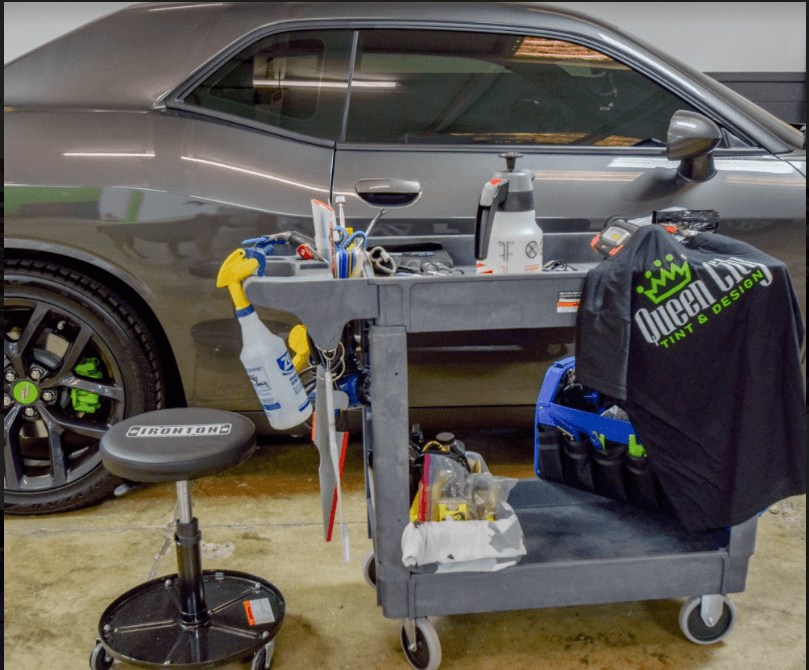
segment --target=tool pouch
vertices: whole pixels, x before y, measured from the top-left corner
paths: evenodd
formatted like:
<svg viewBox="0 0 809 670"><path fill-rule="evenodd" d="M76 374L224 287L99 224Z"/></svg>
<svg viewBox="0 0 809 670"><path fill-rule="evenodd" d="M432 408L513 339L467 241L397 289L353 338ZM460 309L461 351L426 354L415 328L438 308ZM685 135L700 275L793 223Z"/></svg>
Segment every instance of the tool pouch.
<svg viewBox="0 0 809 670"><path fill-rule="evenodd" d="M648 456L637 457L629 454L626 445L607 441L603 450L597 449L588 437L577 441L554 426L538 424L536 451L537 473L540 478L560 483L652 511L669 512L669 506L662 495L659 483L652 471Z"/></svg>
<svg viewBox="0 0 809 670"><path fill-rule="evenodd" d="M554 363L547 371L538 399L535 422L535 470L538 477L650 510L671 512L671 507L663 495L653 467L654 454L649 455L637 441L636 432L616 400L586 387L576 381L574 356Z"/></svg>

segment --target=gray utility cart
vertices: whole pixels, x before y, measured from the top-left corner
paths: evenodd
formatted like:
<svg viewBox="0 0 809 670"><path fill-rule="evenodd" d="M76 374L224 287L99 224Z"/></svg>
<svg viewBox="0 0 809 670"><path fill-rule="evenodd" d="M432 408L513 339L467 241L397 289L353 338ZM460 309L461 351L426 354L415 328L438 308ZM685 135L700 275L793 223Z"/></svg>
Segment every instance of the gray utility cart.
<svg viewBox="0 0 809 670"><path fill-rule="evenodd" d="M428 616L669 598L690 596L679 615L683 634L696 643L709 644L725 637L735 623L736 611L726 594L744 590L749 559L754 551L757 517L726 530L696 534L686 532L676 520L538 478L521 480L508 497L523 527L527 552L518 565L495 572L415 574L402 564L401 535L409 520L409 443L407 333L446 331L573 327L576 313L560 308L560 295L581 292L586 272L574 271L518 275L380 277L333 280L322 263L279 259L267 262L266 276L247 279L245 291L252 304L292 312L304 323L317 346L327 351L336 347L346 322L359 321L363 342L363 364L370 372L372 406L363 408L365 472L369 525L375 555L365 562L366 578L376 586L377 600L386 617L404 619L400 641L413 668L435 670L441 661L440 642Z"/></svg>

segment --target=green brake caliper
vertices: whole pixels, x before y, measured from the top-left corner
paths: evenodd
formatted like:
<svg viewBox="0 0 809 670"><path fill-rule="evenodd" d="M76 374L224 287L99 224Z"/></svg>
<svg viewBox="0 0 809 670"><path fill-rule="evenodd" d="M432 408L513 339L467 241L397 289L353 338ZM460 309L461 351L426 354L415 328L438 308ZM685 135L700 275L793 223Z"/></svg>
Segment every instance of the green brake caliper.
<svg viewBox="0 0 809 670"><path fill-rule="evenodd" d="M94 413L101 406L100 396L92 392L73 388L71 391L72 408L77 412ZM95 358L87 358L73 369L76 374L86 378L95 379L99 379L103 378L103 372L100 366L99 360Z"/></svg>

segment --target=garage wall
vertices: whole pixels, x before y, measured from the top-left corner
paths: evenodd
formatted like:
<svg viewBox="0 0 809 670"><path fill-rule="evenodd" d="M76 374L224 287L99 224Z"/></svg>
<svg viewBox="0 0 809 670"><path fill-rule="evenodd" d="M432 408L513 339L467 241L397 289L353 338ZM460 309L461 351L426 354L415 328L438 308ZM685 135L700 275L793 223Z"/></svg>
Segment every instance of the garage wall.
<svg viewBox="0 0 809 670"><path fill-rule="evenodd" d="M137 3L124 2L4 2L4 64L48 42L96 19Z"/></svg>
<svg viewBox="0 0 809 670"><path fill-rule="evenodd" d="M761 2L739 3L699 2L686 3L662 2L551 2L545 3L586 13L617 25L627 32L654 43L667 52L724 83L791 124L805 123L806 20L806 2ZM4 2L4 63L90 21L135 3L121 2Z"/></svg>

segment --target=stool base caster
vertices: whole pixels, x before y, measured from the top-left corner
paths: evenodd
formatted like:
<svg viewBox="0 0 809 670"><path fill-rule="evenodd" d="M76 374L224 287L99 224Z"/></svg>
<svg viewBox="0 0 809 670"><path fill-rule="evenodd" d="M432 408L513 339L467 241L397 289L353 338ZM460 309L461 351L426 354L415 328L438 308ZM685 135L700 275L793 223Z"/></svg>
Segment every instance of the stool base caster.
<svg viewBox="0 0 809 670"><path fill-rule="evenodd" d="M269 670L271 666L274 653L275 642L273 640L258 651L253 658L251 666L251 670Z"/></svg>
<svg viewBox="0 0 809 670"><path fill-rule="evenodd" d="M208 611L207 621L198 625L185 624L181 618L181 601L177 574L147 582L125 593L110 605L101 617L99 625L100 645L108 657L139 668L162 668L176 666L186 668L212 668L252 656L255 660L262 653L264 666L253 666L264 670L271 658L272 642L283 621L285 606L283 596L271 583L249 574L232 571L209 570L202 573L204 593ZM108 670L110 666L100 665L92 670Z"/></svg>
<svg viewBox="0 0 809 670"><path fill-rule="evenodd" d="M89 661L90 670L111 670L115 662L115 659L109 655L99 639L97 637L96 644L91 653Z"/></svg>
<svg viewBox="0 0 809 670"><path fill-rule="evenodd" d="M405 656L412 667L417 670L437 670L441 661L441 650L439 637L434 627L426 617L421 617L414 619L405 619L400 634L400 639Z"/></svg>

